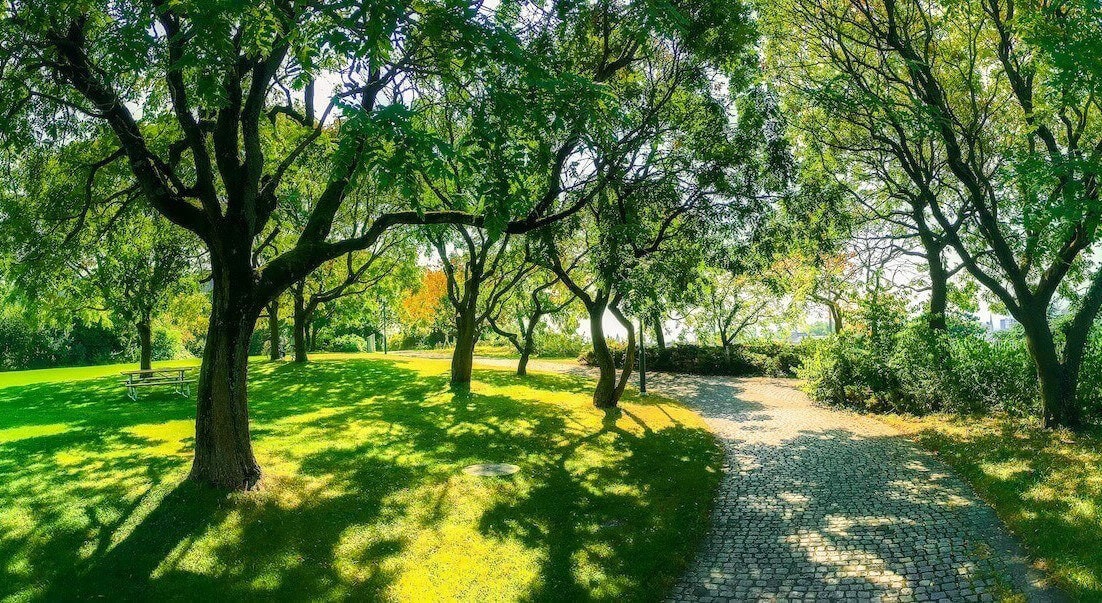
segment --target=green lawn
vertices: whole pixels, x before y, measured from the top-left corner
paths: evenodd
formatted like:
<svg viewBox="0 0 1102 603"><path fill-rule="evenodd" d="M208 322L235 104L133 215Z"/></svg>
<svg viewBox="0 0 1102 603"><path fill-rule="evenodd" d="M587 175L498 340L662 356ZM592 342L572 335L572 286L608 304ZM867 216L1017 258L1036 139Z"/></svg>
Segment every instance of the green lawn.
<svg viewBox="0 0 1102 603"><path fill-rule="evenodd" d="M921 444L937 452L940 458L956 469L995 510L1059 586L1077 601L1102 601L1102 433L1098 430L1079 434L1041 429L1036 423L1002 418L984 418L933 416L922 418L893 416L884 419L907 432Z"/></svg>
<svg viewBox="0 0 1102 603"><path fill-rule="evenodd" d="M454 393L447 388L447 360L372 356L322 356L306 366L257 360L252 366L250 393L255 449L266 474L259 492L225 496L184 482L192 444L194 403L164 391L130 401L119 384L118 367L0 375L0 447L0 599L205 599L209 598L445 600L657 600L679 572L702 532L722 462L715 442L696 415L667 399L627 400L621 412L607 415L590 407L590 384L582 379L544 374L518 379L505 370L477 369L470 394ZM523 470L513 478L475 478L460 472L470 462L516 462Z"/></svg>
<svg viewBox="0 0 1102 603"><path fill-rule="evenodd" d="M42 369L23 371L0 371L0 388L51 382L64 382L97 378L108 376L116 377L120 382L124 377L119 373L129 370L136 370L140 367L136 362L126 364L119 364L63 368ZM186 359L184 360L156 361L152 363L152 367L181 367L188 366L199 367L200 359Z"/></svg>

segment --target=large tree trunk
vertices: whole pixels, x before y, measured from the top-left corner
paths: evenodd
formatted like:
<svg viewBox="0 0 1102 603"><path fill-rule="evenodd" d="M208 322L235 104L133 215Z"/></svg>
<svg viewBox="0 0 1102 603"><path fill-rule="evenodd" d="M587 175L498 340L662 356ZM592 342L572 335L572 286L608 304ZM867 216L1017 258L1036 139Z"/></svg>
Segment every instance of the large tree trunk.
<svg viewBox="0 0 1102 603"><path fill-rule="evenodd" d="M1077 395L1078 365L1074 366L1072 371L1068 371L1062 362L1056 349L1055 342L1044 311L1038 310L1021 320L1026 336L1027 347L1034 362L1038 378L1042 403L1043 420L1046 427L1080 427L1081 421Z"/></svg>
<svg viewBox="0 0 1102 603"><path fill-rule="evenodd" d="M616 369L613 357L606 340L603 328L603 316L606 304L597 303L588 309L591 334L594 356L599 372L597 384L593 396L594 405L599 408L613 408L617 405L618 399L616 395Z"/></svg>
<svg viewBox="0 0 1102 603"><path fill-rule="evenodd" d="M531 356L532 348L530 344L526 342L521 352L518 362L516 374L519 376L527 376L527 365Z"/></svg>
<svg viewBox="0 0 1102 603"><path fill-rule="evenodd" d="M308 317L304 297L296 294L294 298L293 332L294 360L297 363L304 363L308 361L308 344L307 340L308 334Z"/></svg>
<svg viewBox="0 0 1102 603"><path fill-rule="evenodd" d="M215 262L213 274L214 286L210 322L197 391L197 408L195 438L195 453L190 479L224 489L251 490L258 483L261 473L251 447L247 397L247 367L250 338L263 305L250 298L248 288L252 276L248 267L229 273Z"/></svg>
<svg viewBox="0 0 1102 603"><path fill-rule="evenodd" d="M457 313L456 320L457 329L451 365L451 381L452 385L469 387L472 376L474 350L477 338L477 327L473 310L465 313Z"/></svg>
<svg viewBox="0 0 1102 603"><path fill-rule="evenodd" d="M943 332L947 331L947 320L946 316L948 300L948 294L947 273L940 261L930 263L931 293L928 310L928 323L931 329Z"/></svg>
<svg viewBox="0 0 1102 603"><path fill-rule="evenodd" d="M140 355L140 370L151 370L152 352L152 338L151 323L149 319L143 319L138 322L136 326L139 335Z"/></svg>
<svg viewBox="0 0 1102 603"><path fill-rule="evenodd" d="M281 339L279 313L279 300L278 297L270 302L268 306L269 324L270 352L270 360L275 361L281 359Z"/></svg>
<svg viewBox="0 0 1102 603"><path fill-rule="evenodd" d="M609 306L609 310L614 316L625 330L626 334L627 343L625 351L625 357L619 381L616 386L614 403L618 403L625 390L631 374L633 371L636 358L636 343L633 326L629 320L625 317L615 303Z"/></svg>
<svg viewBox="0 0 1102 603"><path fill-rule="evenodd" d="M927 242L924 236L923 241L926 251L931 287L931 292L928 310L928 323L931 329L943 332L947 330L947 321L946 316L948 301L948 272L945 267L942 255L943 246L931 242Z"/></svg>

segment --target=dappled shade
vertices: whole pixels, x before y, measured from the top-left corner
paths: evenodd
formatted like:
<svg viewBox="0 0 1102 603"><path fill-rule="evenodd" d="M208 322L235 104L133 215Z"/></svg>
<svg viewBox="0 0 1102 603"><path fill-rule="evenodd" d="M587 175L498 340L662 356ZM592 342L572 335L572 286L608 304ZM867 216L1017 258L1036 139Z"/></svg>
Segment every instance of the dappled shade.
<svg viewBox="0 0 1102 603"><path fill-rule="evenodd" d="M1060 431L1053 432L1004 418L952 418L943 416L929 418L917 423L915 437L946 460L999 510L1000 516L1033 552L1044 552L1044 568L1076 600L1102 600L1102 470L1102 429L1097 428L1077 434Z"/></svg>
<svg viewBox="0 0 1102 603"><path fill-rule="evenodd" d="M0 538L0 596L66 599L104 595L155 598L219 596L302 598L622 599L655 598L674 580L700 534L719 473L719 451L696 415L663 399L626 400L621 410L606 414L590 406L591 384L579 378L541 374L520 378L495 370L476 370L469 394L448 389L447 363L434 359L332 359L312 364L257 363L251 368L251 402L257 456L267 469L260 492L224 495L185 481L193 439L193 403L166 392L129 401L114 377L0 388ZM511 478L480 478L462 474L462 467L477 462L511 462L522 467Z"/></svg>

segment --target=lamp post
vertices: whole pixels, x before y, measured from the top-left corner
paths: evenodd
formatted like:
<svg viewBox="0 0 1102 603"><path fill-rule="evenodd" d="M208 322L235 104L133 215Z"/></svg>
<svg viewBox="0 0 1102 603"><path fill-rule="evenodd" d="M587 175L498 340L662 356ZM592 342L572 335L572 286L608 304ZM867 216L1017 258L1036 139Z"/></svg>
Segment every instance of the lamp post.
<svg viewBox="0 0 1102 603"><path fill-rule="evenodd" d="M388 305L385 301L382 306L382 313L383 317L382 326L382 339L384 355L388 354L387 341L387 332L388 319L387 315Z"/></svg>
<svg viewBox="0 0 1102 603"><path fill-rule="evenodd" d="M639 365L640 385L639 390L641 395L645 395L647 393L646 388L646 363L644 337L644 320L640 317L639 324L639 344L640 348Z"/></svg>

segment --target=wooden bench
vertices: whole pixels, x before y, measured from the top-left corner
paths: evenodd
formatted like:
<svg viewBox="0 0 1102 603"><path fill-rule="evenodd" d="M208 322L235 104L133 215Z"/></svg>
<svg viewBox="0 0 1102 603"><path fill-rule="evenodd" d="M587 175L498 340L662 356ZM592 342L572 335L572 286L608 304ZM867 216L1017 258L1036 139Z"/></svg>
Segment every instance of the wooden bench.
<svg viewBox="0 0 1102 603"><path fill-rule="evenodd" d="M120 374L126 375L126 380L122 382L127 389L128 396L133 400L137 400L138 388L162 386L172 386L177 394L187 397L191 396L191 385L196 380L188 377L187 373L192 367L174 367L132 371L124 371Z"/></svg>

